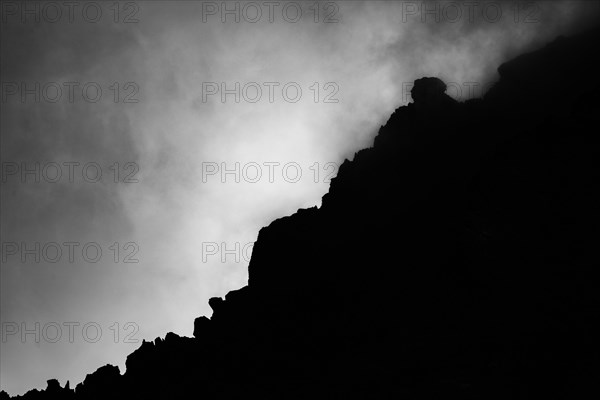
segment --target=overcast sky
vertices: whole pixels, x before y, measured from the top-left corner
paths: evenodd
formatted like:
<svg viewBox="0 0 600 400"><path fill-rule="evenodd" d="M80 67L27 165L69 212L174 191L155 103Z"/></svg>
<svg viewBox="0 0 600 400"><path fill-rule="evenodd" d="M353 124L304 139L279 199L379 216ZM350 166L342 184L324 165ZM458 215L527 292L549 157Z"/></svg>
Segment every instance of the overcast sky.
<svg viewBox="0 0 600 400"><path fill-rule="evenodd" d="M259 228L302 207L317 206L339 164L359 149L370 146L377 131L395 109L409 101L410 81L423 76L438 76L450 84L450 94L460 99L481 95L481 89L496 79L496 67L504 60L583 26L592 6L584 2L539 2L528 7L516 2L372 2L243 2L157 1L115 2L32 3L1 1L1 251L1 388L14 395L45 386L46 379L70 380L72 386L106 362L124 367L125 356L146 341L170 332L191 336L194 317L211 314L206 300L247 284L248 258Z"/></svg>

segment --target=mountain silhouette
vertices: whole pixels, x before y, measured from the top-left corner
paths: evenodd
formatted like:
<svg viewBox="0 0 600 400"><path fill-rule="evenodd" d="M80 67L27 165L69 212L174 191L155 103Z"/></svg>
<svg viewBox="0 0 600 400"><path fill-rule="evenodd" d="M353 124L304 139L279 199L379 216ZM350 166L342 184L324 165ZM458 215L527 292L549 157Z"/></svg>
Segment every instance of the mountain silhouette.
<svg viewBox="0 0 600 400"><path fill-rule="evenodd" d="M372 148L361 150L342 164L319 208L302 209L261 229L253 249L247 286L209 301L214 315L195 319L193 338L170 334L146 343L127 357L125 374L110 364L99 369L72 390L51 379L46 390L33 390L16 399L132 399L136 398L277 399L577 399L598 397L600 369L600 309L599 272L600 214L599 63L597 47L600 31L594 30L568 38L560 38L541 49L516 58L499 67L499 80L482 98L459 103L445 94L445 83L436 78L418 79L412 90L413 102L397 109L379 131Z"/></svg>

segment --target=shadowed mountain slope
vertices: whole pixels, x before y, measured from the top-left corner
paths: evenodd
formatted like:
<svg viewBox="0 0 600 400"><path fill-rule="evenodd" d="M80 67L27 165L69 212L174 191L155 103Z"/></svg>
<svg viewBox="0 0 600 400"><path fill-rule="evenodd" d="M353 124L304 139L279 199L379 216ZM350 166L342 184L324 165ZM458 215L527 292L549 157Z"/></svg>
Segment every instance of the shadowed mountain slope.
<svg viewBox="0 0 600 400"><path fill-rule="evenodd" d="M249 285L209 302L214 312L211 318L201 317L194 322L194 339L170 334L145 343L128 357L124 375L111 365L100 368L72 390L50 380L46 390L26 393L25 399L189 398L332 399L436 398L451 399L572 399L597 397L600 372L600 306L598 245L600 241L600 141L598 130L600 82L598 52L598 30L570 38L560 38L542 49L515 59L499 67L500 81L481 99L458 103L446 95L444 83L433 77L415 81L412 104L396 109L375 139L373 147L356 153L354 160L344 162L319 208L303 209L260 230L249 265Z"/></svg>

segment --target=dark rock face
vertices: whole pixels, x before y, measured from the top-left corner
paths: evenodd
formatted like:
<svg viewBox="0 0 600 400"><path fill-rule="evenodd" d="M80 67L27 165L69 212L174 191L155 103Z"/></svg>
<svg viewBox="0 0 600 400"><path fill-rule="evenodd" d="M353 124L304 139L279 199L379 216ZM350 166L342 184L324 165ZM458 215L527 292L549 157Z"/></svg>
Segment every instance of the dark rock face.
<svg viewBox="0 0 600 400"><path fill-rule="evenodd" d="M427 109L439 109L445 107L451 107L455 101L445 93L447 88L446 84L438 78L430 77L424 77L416 80L411 91L411 95L415 106Z"/></svg>
<svg viewBox="0 0 600 400"><path fill-rule="evenodd" d="M111 365L98 369L73 391L63 389L58 397L83 399L130 398L392 399L559 399L597 398L600 372L600 306L598 245L600 237L600 138L596 132L600 110L597 93L600 87L597 31L562 40L501 66L501 80L481 99L458 104L444 94L445 85L434 77L415 81L413 104L397 109L375 139L374 148L362 150L342 165L319 209L315 207L278 220L260 231L249 267L249 285L209 303L214 311L212 318L200 317L194 323L194 339L172 335L146 343L128 357L124 375ZM30 391L25 399L52 398L59 388L50 383L46 392Z"/></svg>

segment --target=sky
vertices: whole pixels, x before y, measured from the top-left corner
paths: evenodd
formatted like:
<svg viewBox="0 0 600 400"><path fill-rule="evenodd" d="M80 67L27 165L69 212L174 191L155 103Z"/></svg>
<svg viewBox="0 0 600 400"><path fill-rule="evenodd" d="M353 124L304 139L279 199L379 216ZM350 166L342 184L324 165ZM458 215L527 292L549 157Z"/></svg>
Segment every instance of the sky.
<svg viewBox="0 0 600 400"><path fill-rule="evenodd" d="M171 332L191 337L194 317L212 315L207 300L246 285L251 248L260 228L301 208L318 206L341 162L372 143L379 128L397 107L408 104L411 81L424 76L438 76L448 84L448 93L459 100L480 96L497 78L496 68L505 60L544 45L557 36L582 30L598 10L597 3L574 1L539 2L449 1L227 2L176 1L18 2L0 1L0 155L1 159L0 228L0 305L2 328L0 347L0 388L14 395L45 386L48 378L70 381L72 387L107 362L124 369L125 357L146 341Z"/></svg>

